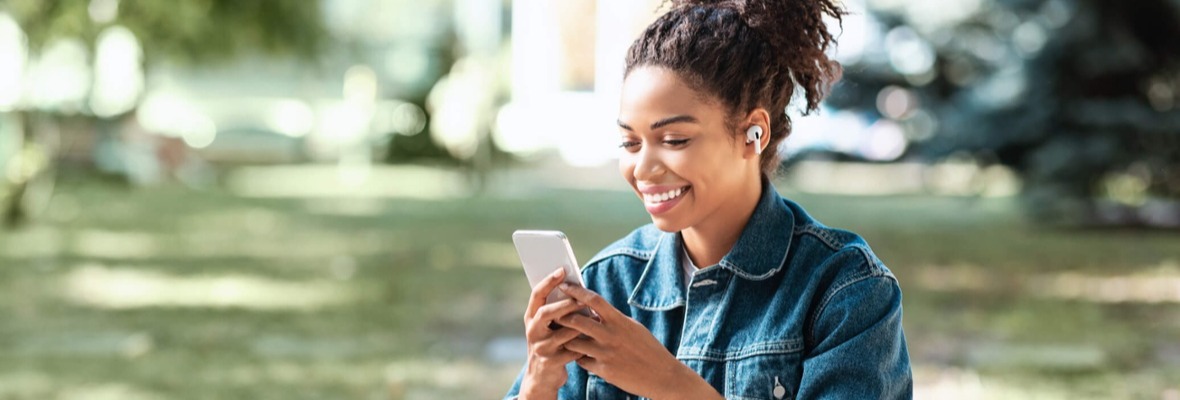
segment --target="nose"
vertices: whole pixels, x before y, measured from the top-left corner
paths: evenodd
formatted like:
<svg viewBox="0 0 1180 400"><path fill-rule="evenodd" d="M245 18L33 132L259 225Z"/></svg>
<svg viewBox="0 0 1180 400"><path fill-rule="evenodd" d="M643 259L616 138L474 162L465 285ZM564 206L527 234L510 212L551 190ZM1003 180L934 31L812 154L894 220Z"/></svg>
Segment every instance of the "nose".
<svg viewBox="0 0 1180 400"><path fill-rule="evenodd" d="M633 175L637 181L655 181L657 177L663 174L665 170L663 163L659 156L659 149L654 146L642 146L639 151L635 154L636 159L636 163Z"/></svg>

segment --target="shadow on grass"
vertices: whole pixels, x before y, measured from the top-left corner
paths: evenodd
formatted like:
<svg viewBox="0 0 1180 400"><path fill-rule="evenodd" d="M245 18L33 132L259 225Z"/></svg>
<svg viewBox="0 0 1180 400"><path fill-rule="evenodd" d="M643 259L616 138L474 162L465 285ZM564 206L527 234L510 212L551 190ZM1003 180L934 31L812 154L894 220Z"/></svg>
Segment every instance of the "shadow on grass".
<svg viewBox="0 0 1180 400"><path fill-rule="evenodd" d="M527 284L519 269L509 234L519 228L561 229L568 234L581 261L649 219L630 193L555 188L526 196L434 199L376 198L241 198L219 190L196 192L177 187L134 189L85 180L66 180L38 224L0 237L0 314L0 398L37 399L97 393L113 398L495 398L505 391L520 366L520 315L527 298ZM818 196L785 192L825 223L861 233L897 275L905 291L905 322L920 394L961 398L1032 397L1157 397L1180 382L1180 282L1180 236L1169 232L1055 231L1026 225L1010 199Z"/></svg>

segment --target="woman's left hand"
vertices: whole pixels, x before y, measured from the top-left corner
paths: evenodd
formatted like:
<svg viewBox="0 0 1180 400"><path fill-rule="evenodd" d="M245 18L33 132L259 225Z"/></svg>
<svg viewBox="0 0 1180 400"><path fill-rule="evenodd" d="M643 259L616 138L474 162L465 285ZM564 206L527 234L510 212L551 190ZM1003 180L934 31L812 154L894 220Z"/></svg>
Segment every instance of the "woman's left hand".
<svg viewBox="0 0 1180 400"><path fill-rule="evenodd" d="M565 349L586 355L576 361L581 367L623 390L633 394L652 399L677 398L723 398L703 378L678 360L641 324L620 312L599 295L585 288L562 283L559 289L597 313L598 320L575 313L570 313L556 321L560 324L580 332L585 336L573 339L565 344Z"/></svg>

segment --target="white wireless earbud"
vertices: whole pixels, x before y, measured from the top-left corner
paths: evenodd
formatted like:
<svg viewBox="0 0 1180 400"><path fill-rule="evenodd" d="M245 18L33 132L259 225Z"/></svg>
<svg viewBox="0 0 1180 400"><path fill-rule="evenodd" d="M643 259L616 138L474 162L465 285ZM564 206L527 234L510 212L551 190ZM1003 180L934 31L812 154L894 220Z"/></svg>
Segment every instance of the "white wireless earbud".
<svg viewBox="0 0 1180 400"><path fill-rule="evenodd" d="M756 154L761 154L762 150L762 146L760 142L761 137L763 132L762 127L758 125L752 125L747 131L747 144L752 143L756 143Z"/></svg>

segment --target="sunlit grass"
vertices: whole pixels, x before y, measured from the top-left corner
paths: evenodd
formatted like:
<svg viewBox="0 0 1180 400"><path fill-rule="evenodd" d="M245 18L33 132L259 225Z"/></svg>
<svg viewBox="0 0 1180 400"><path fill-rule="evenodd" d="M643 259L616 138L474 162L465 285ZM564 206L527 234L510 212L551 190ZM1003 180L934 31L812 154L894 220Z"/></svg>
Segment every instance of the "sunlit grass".
<svg viewBox="0 0 1180 400"><path fill-rule="evenodd" d="M522 228L560 229L568 234L580 261L649 219L631 194L614 190L513 188L486 196L413 197L391 192L369 196L297 195L241 197L224 190L195 191L173 186L136 189L67 176L38 224L0 237L0 399L70 398L84 392L124 398L497 398L519 369L519 337L528 288L511 243L510 232ZM1158 398L1180 387L1180 311L1176 305L1180 234L1161 232L1047 230L1022 222L1016 203L1009 198L885 197L820 196L786 191L826 224L862 233L900 280L905 291L905 322L919 390L927 398Z"/></svg>
<svg viewBox="0 0 1180 400"><path fill-rule="evenodd" d="M1029 273L1014 275L998 269L986 269L972 266L940 267L931 266L919 268L909 281L913 285L925 290L940 292L1020 293L1026 296L1109 303L1180 303L1180 270L1172 260L1166 260L1157 270L1139 269L1133 272L1117 271L1102 274L1073 272Z"/></svg>
<svg viewBox="0 0 1180 400"><path fill-rule="evenodd" d="M244 197L279 198L398 198L433 200L445 200L468 196L471 192L462 175L454 171L423 167L399 167L395 169L381 165L371 166L300 165L279 167L245 167L233 171L225 177L226 187L230 192Z"/></svg>
<svg viewBox="0 0 1180 400"><path fill-rule="evenodd" d="M356 300L361 288L355 288L351 293L344 284L328 281L304 281L290 282L242 274L215 276L181 277L148 270L106 268L102 266L92 265L74 269L64 277L61 289L64 296L69 300L84 306L118 309L152 307L235 307L259 310L313 310L343 305Z"/></svg>

